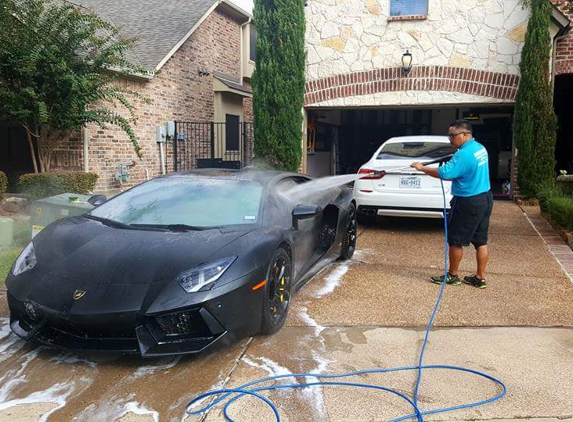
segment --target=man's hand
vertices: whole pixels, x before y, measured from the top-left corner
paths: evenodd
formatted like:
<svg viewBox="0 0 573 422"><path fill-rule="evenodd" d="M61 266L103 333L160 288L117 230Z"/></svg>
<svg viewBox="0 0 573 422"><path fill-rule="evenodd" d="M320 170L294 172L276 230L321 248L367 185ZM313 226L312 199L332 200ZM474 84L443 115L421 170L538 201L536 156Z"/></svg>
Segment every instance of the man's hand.
<svg viewBox="0 0 573 422"><path fill-rule="evenodd" d="M421 162L416 162L412 163L411 166L409 166L428 175L432 177L439 178L440 178L439 172L438 168L428 167L424 166Z"/></svg>

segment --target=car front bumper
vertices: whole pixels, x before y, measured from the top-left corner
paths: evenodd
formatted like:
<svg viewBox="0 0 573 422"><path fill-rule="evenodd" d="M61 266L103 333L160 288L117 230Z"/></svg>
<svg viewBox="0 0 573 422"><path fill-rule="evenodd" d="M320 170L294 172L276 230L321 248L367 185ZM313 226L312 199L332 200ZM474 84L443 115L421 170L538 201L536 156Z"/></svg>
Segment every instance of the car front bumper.
<svg viewBox="0 0 573 422"><path fill-rule="evenodd" d="M131 354L140 354L145 357L202 353L216 346L230 344L238 339L258 332L261 325L262 295L264 290L252 291L252 283L239 280L232 283L237 288L223 289L223 294L185 308L170 310L152 314L141 314L137 312L77 314L52 309L26 299L20 300L8 291L8 303L10 310L10 325L13 332L25 340L34 341L57 348L76 351L98 351Z"/></svg>

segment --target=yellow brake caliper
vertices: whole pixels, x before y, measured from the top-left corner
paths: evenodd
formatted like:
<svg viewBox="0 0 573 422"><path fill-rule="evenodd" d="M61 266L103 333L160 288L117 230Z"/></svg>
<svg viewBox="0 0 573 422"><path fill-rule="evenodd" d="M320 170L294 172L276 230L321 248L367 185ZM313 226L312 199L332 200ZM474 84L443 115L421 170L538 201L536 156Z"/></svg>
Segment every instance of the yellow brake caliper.
<svg viewBox="0 0 573 422"><path fill-rule="evenodd" d="M284 275L280 281L280 283L281 287L279 288L280 294L280 301L283 302L284 300L284 296L283 292L285 291L284 285L285 287L285 280Z"/></svg>
<svg viewBox="0 0 573 422"><path fill-rule="evenodd" d="M280 270L279 267L275 267L277 275L280 274ZM283 296L281 292L280 297L281 303L283 300ZM273 309L273 310L276 314L277 311L277 309L276 305ZM284 276L283 278L280 282L282 286L284 278ZM279 292L280 291L283 289L279 288Z"/></svg>

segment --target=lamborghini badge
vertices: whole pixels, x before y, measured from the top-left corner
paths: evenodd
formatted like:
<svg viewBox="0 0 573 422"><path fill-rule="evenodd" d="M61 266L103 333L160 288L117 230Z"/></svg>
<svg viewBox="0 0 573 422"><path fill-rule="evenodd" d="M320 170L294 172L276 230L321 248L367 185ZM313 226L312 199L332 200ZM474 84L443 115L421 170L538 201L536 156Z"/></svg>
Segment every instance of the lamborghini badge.
<svg viewBox="0 0 573 422"><path fill-rule="evenodd" d="M75 290L75 291L73 296L74 300L78 300L82 298L85 295L86 291L80 290Z"/></svg>

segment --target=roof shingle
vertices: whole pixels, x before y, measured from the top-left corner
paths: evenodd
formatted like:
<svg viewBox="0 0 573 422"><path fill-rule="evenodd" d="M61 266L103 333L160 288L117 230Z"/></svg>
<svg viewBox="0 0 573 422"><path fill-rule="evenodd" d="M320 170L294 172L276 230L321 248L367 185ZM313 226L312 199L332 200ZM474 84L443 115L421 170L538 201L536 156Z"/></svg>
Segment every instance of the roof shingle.
<svg viewBox="0 0 573 422"><path fill-rule="evenodd" d="M128 56L130 60L154 71L161 62L207 12L213 5L218 4L217 0L109 0L73 0L71 3L87 8L112 24L119 29L123 36L130 38L135 37L137 41Z"/></svg>

